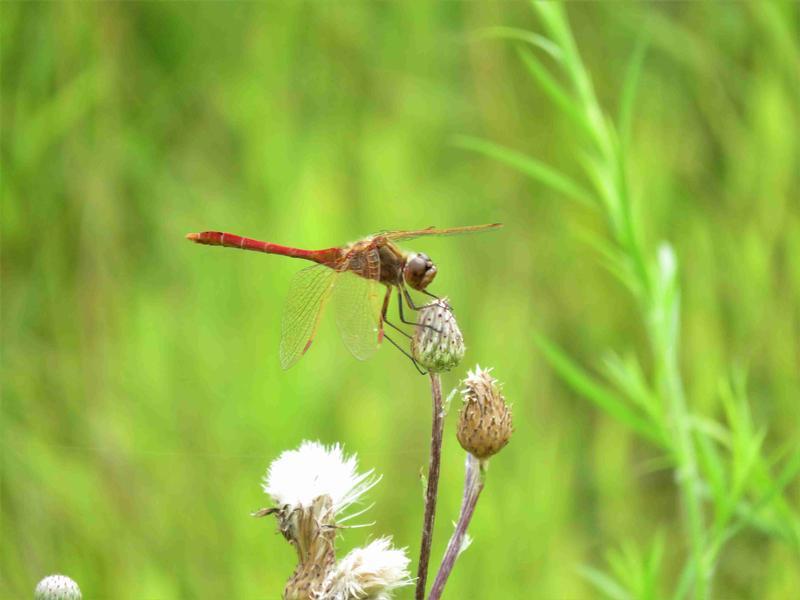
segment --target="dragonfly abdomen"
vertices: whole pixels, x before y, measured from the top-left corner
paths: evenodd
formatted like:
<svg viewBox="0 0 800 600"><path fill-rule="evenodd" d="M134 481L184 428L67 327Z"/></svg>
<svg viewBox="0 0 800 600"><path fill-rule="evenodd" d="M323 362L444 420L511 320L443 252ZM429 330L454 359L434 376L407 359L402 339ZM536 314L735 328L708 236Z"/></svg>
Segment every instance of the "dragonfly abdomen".
<svg viewBox="0 0 800 600"><path fill-rule="evenodd" d="M335 268L341 258L341 250L337 247L320 250L308 250L281 245L249 238L226 232L211 231L196 233L190 233L186 237L193 242L205 245L229 247L308 260Z"/></svg>

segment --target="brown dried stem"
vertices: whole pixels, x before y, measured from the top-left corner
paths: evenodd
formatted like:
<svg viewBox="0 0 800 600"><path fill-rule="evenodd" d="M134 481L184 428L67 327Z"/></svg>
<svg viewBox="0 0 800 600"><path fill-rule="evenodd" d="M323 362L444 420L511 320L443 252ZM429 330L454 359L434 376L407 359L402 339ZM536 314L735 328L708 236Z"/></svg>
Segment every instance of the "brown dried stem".
<svg viewBox="0 0 800 600"><path fill-rule="evenodd" d="M436 508L441 457L441 451L443 432L443 406L439 373L429 372L433 405L433 412L430 455L425 504L425 508L415 596L416 600L424 600L428 568Z"/></svg>
<svg viewBox="0 0 800 600"><path fill-rule="evenodd" d="M467 453L464 492L460 514L456 529L449 542L442 563L434 581L428 600L439 600L447 580L453 569L456 560L461 550L466 534L467 528L473 515L480 494L484 486L483 466L479 460L471 454Z"/></svg>

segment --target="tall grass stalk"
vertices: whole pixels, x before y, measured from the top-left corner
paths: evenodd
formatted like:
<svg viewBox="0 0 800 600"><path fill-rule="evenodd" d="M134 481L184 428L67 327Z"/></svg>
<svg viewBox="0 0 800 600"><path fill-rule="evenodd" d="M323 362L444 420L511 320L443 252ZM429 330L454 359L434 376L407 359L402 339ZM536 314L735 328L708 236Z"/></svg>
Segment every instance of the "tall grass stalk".
<svg viewBox="0 0 800 600"><path fill-rule="evenodd" d="M580 394L667 452L675 474L689 551L673 597L682 598L690 591L696 600L709 598L715 562L723 545L745 525L758 524L766 507L770 507L768 521L779 531L782 524L796 531L798 515L784 503L782 491L800 470L800 454L795 452L777 478L770 476L772 461L762 455L763 431L751 426L744 393L739 399L722 398L728 422L723 425L690 413L679 364L680 300L678 261L671 245L662 242L654 252L644 244L641 225L635 217L627 160L637 85L646 49L643 43L634 52L627 72L616 122L601 108L562 6L554 2L533 2L547 36L512 28L494 28L486 34L513 41L524 66L542 90L582 136L583 143L579 157L588 186L546 164L517 151L478 138L460 137L459 145L507 163L560 194L599 211L608 226L609 238L586 233L586 241L598 252L604 264L634 296L645 327L650 356L650 377L637 359L612 356L605 364L609 384L599 381L544 336L536 337L541 350L558 374ZM591 582L611 597L653 595L661 559L660 544L655 544L647 559L610 557L613 577L595 569L583 570ZM625 570L640 569L642 576L635 579ZM633 580L648 581L647 594Z"/></svg>
<svg viewBox="0 0 800 600"><path fill-rule="evenodd" d="M582 155L583 166L592 185L594 195L604 213L614 245L598 239L594 241L611 268L634 294L646 326L659 394L668 412L677 483L682 499L690 545L695 598L707 598L710 574L705 559L707 538L703 518L697 460L691 439L690 422L678 363L679 297L676 259L670 246L662 245L657 261L647 260L633 213L625 160L636 84L641 68L643 52L639 51L632 64L620 111L620 129L616 129L599 104L588 72L582 60L564 12L559 4L535 2L535 6L556 50L555 57L569 85L567 89L549 75L544 66L528 48L519 48L520 55L527 68L549 94L577 124L589 142L589 151Z"/></svg>

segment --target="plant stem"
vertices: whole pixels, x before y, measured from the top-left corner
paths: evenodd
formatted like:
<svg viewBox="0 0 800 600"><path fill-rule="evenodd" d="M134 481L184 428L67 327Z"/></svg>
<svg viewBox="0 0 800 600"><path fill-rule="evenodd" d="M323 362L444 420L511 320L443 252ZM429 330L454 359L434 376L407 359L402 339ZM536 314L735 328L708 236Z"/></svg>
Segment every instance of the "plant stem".
<svg viewBox="0 0 800 600"><path fill-rule="evenodd" d="M442 563L434 581L428 600L439 600L449 576L453 569L456 560L461 550L468 526L474 513L477 502L484 485L483 468L479 460L467 452L465 475L464 493L458 522L449 542Z"/></svg>
<svg viewBox="0 0 800 600"><path fill-rule="evenodd" d="M433 413L431 439L431 443L423 525L415 596L416 600L424 600L435 516L440 468L443 427L443 409L440 379L438 373L430 372Z"/></svg>
<svg viewBox="0 0 800 600"><path fill-rule="evenodd" d="M680 490L683 507L686 512L686 520L690 541L694 571L694 600L703 600L708 597L710 580L711 579L706 556L706 533L700 489L701 483L691 428L690 415L688 411L675 350L670 346L665 346L662 358L663 378L662 387L669 403L668 411L671 417L675 438L676 481Z"/></svg>
<svg viewBox="0 0 800 600"><path fill-rule="evenodd" d="M694 600L705 600L708 596L711 577L706 555L707 536L701 494L701 482L691 426L691 418L684 393L677 353L680 320L677 280L670 281L671 291L676 296L671 312L665 290L653 288L656 282L645 258L645 252L635 226L626 169L624 140L620 143L610 129L596 96L587 70L581 58L562 5L539 2L536 6L555 41L561 46L565 54L565 66L571 77L575 91L589 122L593 124L595 145L600 157L600 170L606 172L609 185L598 190L608 213L612 233L622 251L630 260L638 286L634 289L648 323L651 348L656 361L659 387L672 423L675 440L673 453L676 464L676 478L679 489L691 546L691 563L694 568Z"/></svg>

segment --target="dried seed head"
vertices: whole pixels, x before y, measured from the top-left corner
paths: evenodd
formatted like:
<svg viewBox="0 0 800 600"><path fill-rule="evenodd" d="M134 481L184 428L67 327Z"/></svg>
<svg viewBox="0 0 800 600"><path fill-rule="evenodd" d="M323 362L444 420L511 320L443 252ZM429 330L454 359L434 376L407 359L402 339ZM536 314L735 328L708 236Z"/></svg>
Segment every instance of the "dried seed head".
<svg viewBox="0 0 800 600"><path fill-rule="evenodd" d="M389 600L392 596L394 589L412 584L408 570L409 560L404 549L392 548L390 538L380 538L361 548L356 548L339 561L334 569L330 571L319 595L319 599L330 600Z"/></svg>
<svg viewBox="0 0 800 600"><path fill-rule="evenodd" d="M317 597L327 576L335 564L335 537L339 524L348 518L340 516L380 479L370 471L359 473L356 456L346 456L339 445L326 447L316 442L303 442L297 450L286 451L270 465L263 487L274 503L274 507L257 511L256 516L276 515L280 532L297 549L298 565L284 588L283 600L309 600Z"/></svg>
<svg viewBox="0 0 800 600"><path fill-rule="evenodd" d="M283 600L311 600L323 583L328 573L335 563L335 544L336 526L334 520L333 504L330 496L325 495L315 499L311 506L304 509L285 506L276 512L279 529L284 536L296 549L298 556L298 564L294 572L286 584L283 596Z"/></svg>
<svg viewBox="0 0 800 600"><path fill-rule="evenodd" d="M437 372L448 371L457 365L464 356L465 348L463 338L451 308L445 300L439 299L421 309L418 314L418 318L414 336L411 342L411 349L412 355L417 362L431 372Z"/></svg>
<svg viewBox="0 0 800 600"><path fill-rule="evenodd" d="M57 574L46 577L39 582L35 589L34 595L36 600L81 600L82 596L77 583L67 576Z"/></svg>
<svg viewBox="0 0 800 600"><path fill-rule="evenodd" d="M477 458L483 460L495 454L507 444L513 432L512 418L510 409L501 393L498 381L490 375L490 370L484 370L477 366L475 370L469 373L462 385L463 404L459 416L457 436L462 447Z"/></svg>

